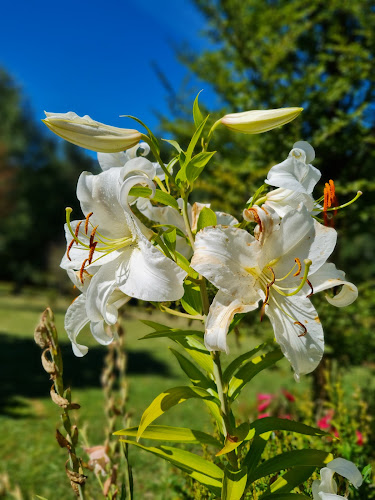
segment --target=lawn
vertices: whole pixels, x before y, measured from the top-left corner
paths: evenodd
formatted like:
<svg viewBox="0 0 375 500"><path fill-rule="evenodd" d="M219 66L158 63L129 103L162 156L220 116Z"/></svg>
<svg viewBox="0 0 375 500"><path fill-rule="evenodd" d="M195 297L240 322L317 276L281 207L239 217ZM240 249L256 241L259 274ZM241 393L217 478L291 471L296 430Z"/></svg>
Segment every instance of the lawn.
<svg viewBox="0 0 375 500"><path fill-rule="evenodd" d="M87 434L91 446L103 443L105 423L100 375L106 348L95 343L88 332L82 333L82 342L90 346L88 354L83 358L75 358L63 328L64 312L70 300L32 289L26 290L20 295L11 295L9 286L3 283L0 287L1 346L0 359L2 374L0 405L1 436L0 441L0 473L7 473L13 487L19 484L25 499L35 498L35 493L50 500L58 498L62 500L73 498L64 470L66 451L58 447L54 437L55 429L59 422L59 408L52 403L49 396L50 382L40 363L40 348L34 344L33 332L42 311L49 305L53 307L64 359L64 380L72 386L73 400L81 405L81 410L74 412L80 429L87 424ZM131 416L131 425L137 425L143 411L160 392L173 386L186 384L187 380L180 370L168 347L173 343L166 339L142 341L138 339L151 330L135 317L150 318L146 312L134 307L127 307L125 323L128 358L129 398L127 409ZM172 466L138 449L130 449L130 462L133 467L135 490L135 498L170 500L180 498L174 487L184 484L184 479ZM300 385L295 383L288 363L283 359L278 365L277 371L264 371L262 377L255 378L253 384L244 391L236 410L245 419L250 415L255 418L256 392L277 392L283 387L304 399L310 383L306 377ZM191 427L210 432L211 421L199 401L190 401L176 407L159 419L157 423ZM237 346L232 338L230 343L232 355L248 350L260 341L243 331L241 346ZM185 321L174 317L162 317L160 313L154 313L151 319L172 325L187 326ZM352 373L349 380L356 381L367 376L364 372L357 369L354 378ZM346 390L350 393L353 389L353 384L348 384ZM89 481L95 483L95 478L91 474ZM86 461L83 450L79 450ZM100 498L95 492L93 498ZM14 498L9 495L3 498Z"/></svg>

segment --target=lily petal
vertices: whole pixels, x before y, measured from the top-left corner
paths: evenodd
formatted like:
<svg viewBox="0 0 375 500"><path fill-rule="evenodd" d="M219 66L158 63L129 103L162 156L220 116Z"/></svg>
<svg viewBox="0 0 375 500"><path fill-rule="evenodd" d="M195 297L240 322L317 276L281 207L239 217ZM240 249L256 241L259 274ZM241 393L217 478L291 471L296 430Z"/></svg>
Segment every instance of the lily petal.
<svg viewBox="0 0 375 500"><path fill-rule="evenodd" d="M283 353L291 364L295 372L295 377L297 381L300 375L312 372L317 366L322 358L324 350L324 341L323 330L317 312L308 299L302 296L284 297L278 294L277 299L271 297L270 302L265 311L271 322L273 327L276 339L280 346ZM298 324L295 322L299 322L303 327Z"/></svg>
<svg viewBox="0 0 375 500"><path fill-rule="evenodd" d="M76 342L76 339L79 333L82 329L89 321L86 310L86 298L85 294L82 294L74 300L74 301L68 308L65 316L64 325L65 329L72 344L72 348L74 353L77 357L81 357L85 355L89 348Z"/></svg>
<svg viewBox="0 0 375 500"><path fill-rule="evenodd" d="M341 291L333 297L326 295L326 300L332 305L339 307L344 307L354 302L358 296L358 288L353 284L345 280L345 273L342 271L337 269L333 263L327 263L322 266L313 274L309 278L315 293L331 288L342 285Z"/></svg>
<svg viewBox="0 0 375 500"><path fill-rule="evenodd" d="M227 335L230 324L235 314L240 313L246 313L257 308L259 300L251 304L244 304L239 300L231 297L220 291L219 291L216 296L210 307L209 313L207 317L205 336L205 344L207 349L211 351L223 351L228 353L229 349L227 345Z"/></svg>
<svg viewBox="0 0 375 500"><path fill-rule="evenodd" d="M327 464L328 468L346 478L352 483L355 488L359 488L363 481L362 475L356 466L351 462L342 458L336 458Z"/></svg>

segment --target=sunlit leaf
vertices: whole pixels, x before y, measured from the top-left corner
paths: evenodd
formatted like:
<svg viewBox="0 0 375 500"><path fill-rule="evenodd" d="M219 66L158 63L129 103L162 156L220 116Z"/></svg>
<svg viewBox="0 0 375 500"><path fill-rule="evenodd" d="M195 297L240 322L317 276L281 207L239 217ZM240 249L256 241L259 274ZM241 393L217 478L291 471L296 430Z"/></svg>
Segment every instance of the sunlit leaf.
<svg viewBox="0 0 375 500"><path fill-rule="evenodd" d="M228 465L225 469L222 489L221 500L241 500L246 486L247 478L247 469L243 468L239 470L234 470Z"/></svg>

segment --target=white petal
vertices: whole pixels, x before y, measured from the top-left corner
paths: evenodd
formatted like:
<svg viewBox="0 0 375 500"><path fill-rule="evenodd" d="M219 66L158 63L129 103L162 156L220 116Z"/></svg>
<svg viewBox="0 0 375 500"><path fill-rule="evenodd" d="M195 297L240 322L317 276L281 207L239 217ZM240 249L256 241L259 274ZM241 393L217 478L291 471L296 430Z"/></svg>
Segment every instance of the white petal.
<svg viewBox="0 0 375 500"><path fill-rule="evenodd" d="M127 249L123 252L121 264L116 273L116 280L119 285L120 290L128 296L148 301L172 301L180 299L184 295L183 283L186 273L170 259L168 258L145 238L138 238L138 244L136 248Z"/></svg>
<svg viewBox="0 0 375 500"><path fill-rule="evenodd" d="M119 192L123 182L123 169L113 168L96 175L87 172L83 172L78 180L77 191L77 196L81 204L82 211L86 215L91 212L94 212L90 219L90 227L98 225L98 231L107 237L116 238L122 237L130 235L126 217L123 209L118 200Z"/></svg>
<svg viewBox="0 0 375 500"><path fill-rule="evenodd" d="M345 280L345 273L342 271L337 269L333 263L327 263L322 266L313 274L309 278L315 293L337 286L343 286L339 293L333 297L326 295L326 300L331 304L337 307L344 307L349 305L355 301L358 296L358 290L355 285Z"/></svg>
<svg viewBox="0 0 375 500"><path fill-rule="evenodd" d="M89 322L86 311L86 298L84 294L82 294L74 300L74 301L68 308L65 316L64 325L65 329L72 344L72 348L74 353L77 357L82 357L87 353L88 349L87 347L77 343L76 340L77 337L82 328Z"/></svg>
<svg viewBox="0 0 375 500"><path fill-rule="evenodd" d="M190 265L198 272L204 276L218 288L225 293L232 297L232 301L237 298L246 304L252 303L258 299L257 292L254 288L255 283L255 279L251 273L245 269L250 268L255 268L257 265L257 258L261 247L257 241L248 233L241 229L220 226L215 228L211 227L205 228L197 234L195 242L195 252Z"/></svg>
<svg viewBox="0 0 375 500"><path fill-rule="evenodd" d="M97 158L102 171L104 171L114 167L119 168L124 166L127 160L127 154L124 152L119 152L117 153L97 153Z"/></svg>
<svg viewBox="0 0 375 500"><path fill-rule="evenodd" d="M141 156L142 157L136 157L128 161L125 166L123 171L124 175L124 179L131 175L136 175L143 174L152 179L155 177L156 171L155 166L147 159Z"/></svg>
<svg viewBox="0 0 375 500"><path fill-rule="evenodd" d="M296 151L300 151L302 154L302 150L292 150L289 157L281 163L272 167L268 173L265 183L276 187L280 187L303 193L311 194L316 184L319 180L321 176L320 171L311 165L304 163L305 155L304 151L302 159L298 159L292 154Z"/></svg>
<svg viewBox="0 0 375 500"><path fill-rule="evenodd" d="M154 221L162 225L173 225L185 233L186 230L182 215L181 216L180 212L173 208L168 206L162 207L156 207L151 204L150 200L144 199L138 199L137 206L138 210L150 220Z"/></svg>
<svg viewBox="0 0 375 500"><path fill-rule="evenodd" d="M343 496L330 493L319 492L319 497L317 497L321 500L347 500L347 497L343 497Z"/></svg>
<svg viewBox="0 0 375 500"><path fill-rule="evenodd" d="M324 341L323 330L317 312L310 302L310 300L300 296L284 297L271 290L271 298L269 304L266 308L265 312L270 319L275 333L276 340L279 344L284 355L288 359L292 366L298 379L300 375L312 372L317 366L321 360L324 350ZM301 323L306 328L307 332L304 336L298 336L305 332L299 324L294 324L296 321Z"/></svg>
<svg viewBox="0 0 375 500"><path fill-rule="evenodd" d="M319 491L326 493L332 493L336 494L337 492L337 485L333 478L335 472L327 467L325 467L320 470L321 481L320 482Z"/></svg>
<svg viewBox="0 0 375 500"><path fill-rule="evenodd" d="M226 339L228 330L231 322L235 314L240 313L245 313L255 309L258 307L258 301L251 304L243 304L240 300L236 299L234 300L224 293L219 291L216 296L210 307L209 313L207 317L205 336L205 344L208 350L213 351L223 351L227 353L229 352Z"/></svg>
<svg viewBox="0 0 375 500"><path fill-rule="evenodd" d="M336 458L327 464L328 468L346 478L352 483L355 488L359 488L363 481L362 475L356 466L351 462L342 458Z"/></svg>
<svg viewBox="0 0 375 500"><path fill-rule="evenodd" d="M217 224L220 225L229 226L233 226L240 223L239 222L234 216L233 216L224 212L220 212L216 211L215 212L217 219Z"/></svg>
<svg viewBox="0 0 375 500"><path fill-rule="evenodd" d="M305 152L306 158L306 163L310 164L314 161L315 157L315 151L314 149L308 142L304 141L299 141L293 144L293 149L296 148L301 149Z"/></svg>
<svg viewBox="0 0 375 500"><path fill-rule="evenodd" d="M110 331L106 331L110 329L109 328L105 328L105 324L103 320L102 321L94 322L90 322L90 326L91 332L96 341L103 345L107 345L111 343L112 342L114 337Z"/></svg>
<svg viewBox="0 0 375 500"><path fill-rule="evenodd" d="M279 216L282 217L292 208L297 209L301 203L306 206L307 210L311 213L314 207L314 201L313 197L309 194L292 191L293 190L282 188L278 188L267 193L265 205L270 207L274 209Z"/></svg>

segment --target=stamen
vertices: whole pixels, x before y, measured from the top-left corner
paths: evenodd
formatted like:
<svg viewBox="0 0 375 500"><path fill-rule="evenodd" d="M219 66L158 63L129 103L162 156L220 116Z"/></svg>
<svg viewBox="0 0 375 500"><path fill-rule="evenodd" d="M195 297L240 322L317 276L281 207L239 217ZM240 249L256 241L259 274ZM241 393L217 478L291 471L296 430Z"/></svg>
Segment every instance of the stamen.
<svg viewBox="0 0 375 500"><path fill-rule="evenodd" d="M267 286L270 287L275 283L276 279L275 274L272 268L268 266L267 267L271 272L273 277L272 280Z"/></svg>
<svg viewBox="0 0 375 500"><path fill-rule="evenodd" d="M353 199L346 203L342 205L328 208L327 209L326 211L335 211L345 208L355 202L363 193L360 191L358 191L356 195Z"/></svg>
<svg viewBox="0 0 375 500"><path fill-rule="evenodd" d="M302 328L303 332L304 333L299 334L298 337L302 337L306 335L308 333L307 329L301 322L297 321L295 321L294 324L300 326Z"/></svg>
<svg viewBox="0 0 375 500"><path fill-rule="evenodd" d="M85 271L84 266L85 268L86 263L89 262L89 259L85 259L82 264L81 269L80 267L79 278L82 284L84 283L83 278L83 274Z"/></svg>
<svg viewBox="0 0 375 500"><path fill-rule="evenodd" d="M86 248L89 249L89 246L81 242L79 238L75 235L75 231L74 233L71 225L70 216L72 212L72 208L70 207L66 207L66 223L69 230L69 231L74 239L77 243L77 245L80 244L81 246Z"/></svg>
<svg viewBox="0 0 375 500"><path fill-rule="evenodd" d="M67 249L67 250L66 254L68 259L71 261L71 259L69 253L73 245L76 240L74 239L73 238L69 245Z"/></svg>
<svg viewBox="0 0 375 500"><path fill-rule="evenodd" d="M90 236L90 242L89 244L91 248L94 242L94 239L96 231L97 231L98 226L99 225L95 226Z"/></svg>
<svg viewBox="0 0 375 500"><path fill-rule="evenodd" d="M253 216L254 220L259 226L260 232L264 231L263 230L261 220L258 214L256 209L252 208L247 209L248 212L251 212L252 216Z"/></svg>
<svg viewBox="0 0 375 500"><path fill-rule="evenodd" d="M80 220L77 225L76 228L75 233L75 237L78 238L79 230L80 226L82 222L82 220Z"/></svg>
<svg viewBox="0 0 375 500"><path fill-rule="evenodd" d="M310 286L310 290L311 289L309 294L305 297L307 298L311 297L314 293L314 291L313 287L311 283L308 279L306 279L306 283Z"/></svg>
<svg viewBox="0 0 375 500"><path fill-rule="evenodd" d="M85 229L85 233L87 236L88 230L89 219L93 214L93 212L91 212L86 216Z"/></svg>
<svg viewBox="0 0 375 500"><path fill-rule="evenodd" d="M312 261L309 259L305 259L304 262L305 266L304 275L299 286L292 292L290 293L282 293L282 295L288 296L292 296L298 293L303 287L307 280L307 278L310 266L312 265Z"/></svg>
<svg viewBox="0 0 375 500"><path fill-rule="evenodd" d="M93 263L92 262L93 256L95 251L96 245L97 247L97 242L95 242L91 247L89 253L88 259L85 260L88 260L89 264Z"/></svg>
<svg viewBox="0 0 375 500"><path fill-rule="evenodd" d="M294 277L298 276L301 272L302 267L301 264L300 260L299 258L295 258L295 261L298 267L297 271L293 274Z"/></svg>
<svg viewBox="0 0 375 500"><path fill-rule="evenodd" d="M264 317L265 311L265 309L268 304L265 299L262 305L260 311L260 322L262 322ZM267 290L268 292L268 287ZM268 301L268 296L267 299Z"/></svg>

